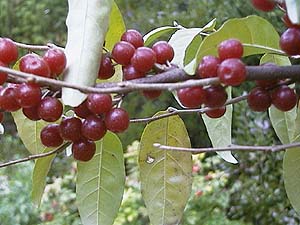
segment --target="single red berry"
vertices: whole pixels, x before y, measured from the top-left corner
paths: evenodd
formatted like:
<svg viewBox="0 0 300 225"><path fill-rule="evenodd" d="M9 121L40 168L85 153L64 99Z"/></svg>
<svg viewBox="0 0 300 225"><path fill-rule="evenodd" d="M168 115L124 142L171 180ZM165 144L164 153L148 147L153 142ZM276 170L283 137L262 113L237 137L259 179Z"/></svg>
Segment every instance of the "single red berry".
<svg viewBox="0 0 300 225"><path fill-rule="evenodd" d="M239 40L235 39L229 39L222 41L218 46L218 54L221 61L231 58L241 58L243 54L243 46L241 42Z"/></svg>
<svg viewBox="0 0 300 225"><path fill-rule="evenodd" d="M288 28L281 36L280 41L280 45L281 49L289 55L296 55L300 54L300 30L296 28Z"/></svg>
<svg viewBox="0 0 300 225"><path fill-rule="evenodd" d="M101 59L100 66L98 74L98 78L101 79L107 79L111 78L114 74L115 73L115 69L110 58L107 54L103 54Z"/></svg>
<svg viewBox="0 0 300 225"><path fill-rule="evenodd" d="M127 80L131 80L145 77L145 73L138 71L130 64L131 65L126 66L122 68L123 74L124 79Z"/></svg>
<svg viewBox="0 0 300 225"><path fill-rule="evenodd" d="M0 38L0 61L4 62L3 63L8 65L9 64L17 60L18 56L18 50L16 45L11 39L7 38Z"/></svg>
<svg viewBox="0 0 300 225"><path fill-rule="evenodd" d="M222 62L219 67L217 73L220 80L223 84L233 86L237 86L241 84L246 78L246 69L245 65L240 59L232 58L231 59L227 59Z"/></svg>
<svg viewBox="0 0 300 225"><path fill-rule="evenodd" d="M147 98L153 100L151 99L155 99L157 98L161 95L162 91L158 90L151 90L147 91L149 90L146 90L142 91L143 95Z"/></svg>
<svg viewBox="0 0 300 225"><path fill-rule="evenodd" d="M20 71L33 74L36 75L49 78L51 77L50 70L49 66L48 65L42 58L35 54L27 54L20 59L20 63L19 65Z"/></svg>
<svg viewBox="0 0 300 225"><path fill-rule="evenodd" d="M67 141L75 142L80 140L82 136L81 133L81 128L82 124L81 120L75 117L67 117L69 118L64 118L59 125L60 134L63 139Z"/></svg>
<svg viewBox="0 0 300 225"><path fill-rule="evenodd" d="M156 42L152 47L152 50L155 52L156 56L157 63L161 64L165 64L168 60L170 63L174 57L174 51L171 45L169 44L165 41L158 41L160 42Z"/></svg>
<svg viewBox="0 0 300 225"><path fill-rule="evenodd" d="M74 159L85 162L91 160L95 154L96 150L96 144L92 141L84 139L81 139L81 140L74 143L73 142L72 149Z"/></svg>
<svg viewBox="0 0 300 225"><path fill-rule="evenodd" d="M135 50L135 47L131 44L130 43L123 41L119 41L121 42L116 43L114 47L113 46L112 55L113 59L119 64L125 66L129 64L130 64L131 59L134 54Z"/></svg>
<svg viewBox="0 0 300 225"><path fill-rule="evenodd" d="M247 98L247 102L250 109L254 111L261 112L265 111L270 107L272 102L269 92L264 89L260 87L259 87L252 89Z"/></svg>
<svg viewBox="0 0 300 225"><path fill-rule="evenodd" d="M129 30L128 30L124 33L123 34L121 37L121 41L129 42L130 43L136 48L144 46L144 43L142 35L136 30L131 29Z"/></svg>
<svg viewBox="0 0 300 225"><path fill-rule="evenodd" d="M43 57L43 59L48 65L50 69L52 78L55 78L63 72L66 66L67 60L65 54L61 49L56 48L52 48L48 50L47 50Z"/></svg>
<svg viewBox="0 0 300 225"><path fill-rule="evenodd" d="M123 132L128 128L129 124L129 117L128 112L121 108L114 108L106 114L105 119L105 124L107 129L115 133L119 133Z"/></svg>
<svg viewBox="0 0 300 225"><path fill-rule="evenodd" d="M215 85L217 86L209 86L209 87L205 89L205 93L206 97L205 102L204 102L206 106L212 108L216 108L220 107L224 105L226 101L228 96L226 91L224 87L220 85Z"/></svg>
<svg viewBox="0 0 300 225"><path fill-rule="evenodd" d="M131 63L135 69L141 72L143 72L145 73L151 70L156 62L156 55L154 51L150 48L146 47L141 47L137 48L131 60Z"/></svg>
<svg viewBox="0 0 300 225"><path fill-rule="evenodd" d="M8 75L7 73L1 72L0 73L0 85L4 84L6 82ZM5 65L1 60L0 62L0 66L5 67L7 67L6 63Z"/></svg>
<svg viewBox="0 0 300 225"><path fill-rule="evenodd" d="M63 106L61 102L57 99L56 98L47 96L48 97L46 97L42 99L38 108L38 113L41 119L48 122L54 122L58 120L61 116L63 111Z"/></svg>
<svg viewBox="0 0 300 225"><path fill-rule="evenodd" d="M275 1L269 0L251 0L252 4L256 9L267 12L271 11L275 8L276 4Z"/></svg>
<svg viewBox="0 0 300 225"><path fill-rule="evenodd" d="M88 139L93 141L97 141L103 138L106 133L107 130L105 125L103 119L95 115L91 115L83 121L82 127L81 130L83 136Z"/></svg>
<svg viewBox="0 0 300 225"><path fill-rule="evenodd" d="M213 118L218 118L222 117L225 113L226 111L226 107L224 106L219 108L208 110L210 111L206 111L205 113L208 117Z"/></svg>
<svg viewBox="0 0 300 225"><path fill-rule="evenodd" d="M4 115L3 112L0 112L0 123L2 123L4 119Z"/></svg>
<svg viewBox="0 0 300 225"><path fill-rule="evenodd" d="M11 112L19 110L21 108L16 99L15 88L11 87L8 87L1 89L0 94L0 109L4 110L5 111Z"/></svg>
<svg viewBox="0 0 300 225"><path fill-rule="evenodd" d="M41 130L40 136L42 144L47 147L59 147L63 142L63 140L60 135L59 129L59 125L57 124L49 124Z"/></svg>
<svg viewBox="0 0 300 225"><path fill-rule="evenodd" d="M206 78L217 77L217 70L221 62L219 58L211 55L208 55L203 57L201 62L198 67L196 73L200 78Z"/></svg>
<svg viewBox="0 0 300 225"><path fill-rule="evenodd" d="M88 108L92 113L97 114L105 113L111 110L112 106L112 100L111 95L107 94L103 94L93 93L91 94L89 94L87 98L87 103L86 103Z"/></svg>
<svg viewBox="0 0 300 225"><path fill-rule="evenodd" d="M206 91L201 87L189 87L187 88L180 89L177 91L177 95L179 100L183 106L190 108L197 108L206 101Z"/></svg>
<svg viewBox="0 0 300 225"><path fill-rule="evenodd" d="M22 83L15 89L16 97L17 100L19 104L22 108L29 108L35 106L39 104L41 100L41 91L39 85L31 83Z"/></svg>
<svg viewBox="0 0 300 225"><path fill-rule="evenodd" d="M288 111L295 107L295 106L297 102L297 97L293 89L289 88L287 85L283 85L279 87L272 91L271 95L272 103L276 108L282 111Z"/></svg>
<svg viewBox="0 0 300 225"><path fill-rule="evenodd" d="M27 108L23 108L22 111L25 116L29 119L33 121L37 121L41 119L38 113L38 105L33 107Z"/></svg>
<svg viewBox="0 0 300 225"><path fill-rule="evenodd" d="M88 109L87 105L87 101L86 100L79 105L80 106L74 107L74 111L77 116L81 118L87 118L88 116L94 114Z"/></svg>
<svg viewBox="0 0 300 225"><path fill-rule="evenodd" d="M300 29L300 24L293 24L289 18L287 14L288 13L284 14L283 18L282 19L286 27L291 28L295 28Z"/></svg>

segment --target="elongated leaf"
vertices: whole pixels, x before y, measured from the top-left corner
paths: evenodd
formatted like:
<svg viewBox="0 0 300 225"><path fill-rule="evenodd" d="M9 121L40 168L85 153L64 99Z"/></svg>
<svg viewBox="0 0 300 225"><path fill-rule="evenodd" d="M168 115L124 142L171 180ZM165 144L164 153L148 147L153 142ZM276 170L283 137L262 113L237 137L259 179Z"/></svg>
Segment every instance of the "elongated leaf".
<svg viewBox="0 0 300 225"><path fill-rule="evenodd" d="M69 0L69 11L66 23L68 28L68 38L65 51L67 58L67 69L64 75L64 80L69 83L89 86L94 85L98 74L100 59L101 59L102 49L107 30L108 28L109 18L112 6L112 0L91 0L87 1L75 0ZM79 105L86 97L86 95L76 90L68 88L62 88L62 99L65 105L75 106Z"/></svg>
<svg viewBox="0 0 300 225"><path fill-rule="evenodd" d="M32 179L32 189L31 196L33 203L37 206L39 206L43 195L46 183L46 179L51 166L52 162L55 157L55 155L50 155L50 156L42 158L36 160L33 172ZM49 149L46 149L45 152L49 151Z"/></svg>
<svg viewBox="0 0 300 225"><path fill-rule="evenodd" d="M279 48L279 36L277 32L272 25L266 20L260 17L256 16L249 16L245 18L241 18L231 19L227 21L215 32L206 37L202 42L199 48L196 56L196 60L191 62L193 64L185 66L190 70L187 72L191 73L195 71L197 65L204 55L217 55L217 47L221 41L231 38L239 39L242 43L248 45L244 47L244 56L256 54L269 53L278 53L282 54L282 51L278 50Z"/></svg>
<svg viewBox="0 0 300 225"><path fill-rule="evenodd" d="M151 31L145 35L144 34L143 40L144 38L144 44L145 46L149 46L152 43L157 39L163 35L166 34L171 33L179 29L179 27L168 26L164 26L155 29Z"/></svg>
<svg viewBox="0 0 300 225"><path fill-rule="evenodd" d="M3 125L0 123L0 135L4 134L4 130L5 130Z"/></svg>
<svg viewBox="0 0 300 225"><path fill-rule="evenodd" d="M153 143L160 143L165 145L186 147L190 147L190 140L184 124L178 115L152 122L146 126L142 136L140 145L139 164L142 193L152 225L174 225L179 224L186 204L191 191L191 177L192 161L191 154L187 152L181 152L160 150L153 147Z"/></svg>
<svg viewBox="0 0 300 225"><path fill-rule="evenodd" d="M33 154L36 154L44 152L46 148L43 146L40 140L40 134L41 130L49 123L47 123L43 121L32 121L25 117L21 110L18 111L13 113L12 113L16 126L17 126L18 134L28 151Z"/></svg>
<svg viewBox="0 0 300 225"><path fill-rule="evenodd" d="M226 111L224 115L222 117L213 119L205 115L207 114L202 114L202 117L204 122L210 139L212 143L213 147L224 147L228 146L233 143L232 142L231 136L232 132L232 115L233 109L232 105L228 105L227 107L226 105ZM239 162L233 157L233 156L230 151L227 151L223 152L218 152L216 153L226 161L235 164ZM227 89L228 96L229 100L231 97L231 88Z"/></svg>
<svg viewBox="0 0 300 225"><path fill-rule="evenodd" d="M111 225L114 221L121 203L124 189L125 177L125 171L123 154L122 145L117 136L111 133L107 133L103 139L97 143L97 148L95 156L88 162L78 162L78 171L76 187L78 207L80 215L83 225Z"/></svg>
<svg viewBox="0 0 300 225"><path fill-rule="evenodd" d="M292 23L299 24L300 24L300 0L285 0L287 11L289 18L290 19Z"/></svg>

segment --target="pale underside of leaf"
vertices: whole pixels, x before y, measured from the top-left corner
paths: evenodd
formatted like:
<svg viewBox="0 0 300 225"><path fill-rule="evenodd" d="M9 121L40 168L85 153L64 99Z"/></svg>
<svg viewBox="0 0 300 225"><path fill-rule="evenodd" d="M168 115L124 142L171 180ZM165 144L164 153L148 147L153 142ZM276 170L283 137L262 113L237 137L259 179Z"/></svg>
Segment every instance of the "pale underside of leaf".
<svg viewBox="0 0 300 225"><path fill-rule="evenodd" d="M160 27L153 30L148 33L143 37L144 43L145 46L149 46L152 43L157 39L163 35L166 34L173 32L179 29L179 27L165 26L161 27Z"/></svg>
<svg viewBox="0 0 300 225"><path fill-rule="evenodd" d="M146 126L141 139L139 160L140 174L142 193L152 225L172 225L179 224L186 204L191 191L191 171L192 163L191 154L187 152L181 152L160 150L153 147L153 143L157 142L166 145L188 147L190 146L189 138L183 122L178 116L175 116L158 121L155 121Z"/></svg>
<svg viewBox="0 0 300 225"><path fill-rule="evenodd" d="M124 189L125 177L125 171L122 145L117 136L111 133L107 133L105 137L101 141L97 142L97 148L95 156L89 162L78 162L78 171L76 187L77 199L77 203L83 225L111 225L114 221L121 203Z"/></svg>
<svg viewBox="0 0 300 225"><path fill-rule="evenodd" d="M4 126L0 123L0 135L4 134L5 128L4 130Z"/></svg>
<svg viewBox="0 0 300 225"><path fill-rule="evenodd" d="M300 0L285 0L287 11L288 16L292 23L296 24L300 24Z"/></svg>
<svg viewBox="0 0 300 225"><path fill-rule="evenodd" d="M65 50L67 58L67 68L64 74L64 81L68 82L72 84L91 86L95 83L98 73L102 53L102 49L109 22L109 17L112 5L112 0L91 0L87 1L75 0L69 0L69 11L66 23L68 28L68 38ZM86 95L76 90L68 88L62 88L62 99L65 105L75 106L79 105L86 97Z"/></svg>

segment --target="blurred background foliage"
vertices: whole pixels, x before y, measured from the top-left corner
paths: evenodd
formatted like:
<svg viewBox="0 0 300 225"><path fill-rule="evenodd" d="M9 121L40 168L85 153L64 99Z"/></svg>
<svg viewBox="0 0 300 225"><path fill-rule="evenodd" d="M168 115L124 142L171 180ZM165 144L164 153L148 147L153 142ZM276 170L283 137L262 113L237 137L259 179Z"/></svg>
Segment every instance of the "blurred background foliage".
<svg viewBox="0 0 300 225"><path fill-rule="evenodd" d="M194 178L193 191L183 219L183 225L259 225L263 224L282 225L295 225L300 223L299 218L291 208L284 190L282 175L282 163L283 153L270 154L260 153L234 153L240 163L236 166L226 163L214 154L206 154L195 157L193 171ZM75 202L75 182L76 166L71 159L61 156L56 158L48 178L44 201L40 209L34 208L31 204L30 197L31 185L30 178L34 162L29 162L21 165L0 169L0 225L7 225L13 224L18 225L46 224L75 225L80 224ZM157 27L165 25L172 25L173 20L186 27L201 27L212 19L217 17L217 28L229 18L242 17L253 14L257 14L269 20L280 33L284 29L281 19L282 12L276 10L270 13L261 13L253 9L248 0L176 0L116 0L123 14L127 27L137 29L144 34ZM66 30L65 21L67 13L67 0L0 0L0 36L9 37L17 41L26 43L41 44L52 42L58 45L64 46L66 42ZM127 170L126 189L121 209L115 225L142 225L149 224L146 211L140 193L136 160L138 140L144 127L142 124L130 125L130 130L120 136L126 153ZM235 104L233 124L233 143L249 145L270 145L278 142L266 113L252 113L244 103ZM178 107L170 93L164 93L159 99L152 101L147 100L138 93L132 93L125 98L124 106L133 117L137 118L150 116L159 110L164 110L170 105ZM5 125L7 134L0 136L0 162L29 155L18 138L11 117L6 115ZM210 142L207 136L202 120L196 115L187 115L183 117L187 127L194 147L210 146ZM239 95L250 89L251 85L246 83L239 89L234 89L234 96ZM246 60L251 64L257 63L257 56Z"/></svg>

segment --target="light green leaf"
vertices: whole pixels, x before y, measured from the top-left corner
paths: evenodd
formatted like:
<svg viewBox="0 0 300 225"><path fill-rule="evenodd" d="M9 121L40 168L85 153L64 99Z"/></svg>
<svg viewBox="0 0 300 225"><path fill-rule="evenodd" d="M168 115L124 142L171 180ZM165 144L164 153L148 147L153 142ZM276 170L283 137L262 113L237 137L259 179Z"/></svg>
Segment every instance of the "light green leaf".
<svg viewBox="0 0 300 225"><path fill-rule="evenodd" d="M97 148L95 156L88 162L78 162L78 171L76 188L78 207L80 215L83 225L111 225L114 221L121 203L124 189L125 177L125 171L122 144L116 135L108 132L102 140L97 142Z"/></svg>
<svg viewBox="0 0 300 225"><path fill-rule="evenodd" d="M160 143L164 145L186 147L190 147L190 142L188 134L184 124L179 116L173 116L152 122L146 126L141 138L139 160L140 176L142 193L152 225L174 225L179 224L183 214L184 209L191 191L192 179L191 181L192 160L191 153L187 152L170 151L162 150L153 147L153 143ZM164 113L163 111L155 115L158 115Z"/></svg>
<svg viewBox="0 0 300 225"><path fill-rule="evenodd" d="M213 119L209 117L205 114L201 114L204 122L210 139L212 143L213 147L226 147L232 144L232 140L231 136L232 132L232 115L233 109L232 105L228 105L227 107L226 105L226 111L224 115L222 117ZM235 164L239 162L233 157L233 156L230 151L227 151L223 152L218 152L216 153L226 161ZM227 89L228 97L228 99L231 99L231 89L229 86Z"/></svg>
<svg viewBox="0 0 300 225"><path fill-rule="evenodd" d="M260 17L256 16L249 16L245 18L241 18L231 19L227 21L215 32L206 37L202 42L199 48L197 53L196 58L192 65L188 65L189 70L188 72L190 73L195 71L197 65L204 55L217 55L217 47L221 41L231 38L235 38L238 39L247 46L244 46L244 56L256 54L269 53L275 53L282 54L282 52L279 48L279 36L273 25L266 20Z"/></svg>
<svg viewBox="0 0 300 225"><path fill-rule="evenodd" d="M285 0L287 11L288 16L292 23L299 24L300 24L300 0Z"/></svg>
<svg viewBox="0 0 300 225"><path fill-rule="evenodd" d="M167 26L163 26L155 29L151 31L145 35L144 34L143 40L144 38L144 44L145 46L149 46L151 44L157 39L162 36L162 35L171 33L179 29L180 27Z"/></svg>
<svg viewBox="0 0 300 225"><path fill-rule="evenodd" d="M33 172L32 179L32 189L31 196L33 203L37 206L39 206L43 195L46 183L46 179L49 171L51 167L52 162L56 155L54 154L49 156L41 158L36 160ZM43 152L47 152L51 150L52 149L47 149Z"/></svg>
<svg viewBox="0 0 300 225"><path fill-rule="evenodd" d="M75 84L90 86L94 85L98 74L100 59L101 61L102 48L108 27L110 14L113 2L112 0L91 0L87 1L75 0L69 0L69 11L66 23L68 28L68 38L65 50L67 61L67 68L64 74L64 81ZM76 106L80 104L86 97L86 95L76 90L68 88L62 88L62 100L65 105Z"/></svg>
<svg viewBox="0 0 300 225"><path fill-rule="evenodd" d="M25 146L30 153L35 154L41 153L45 151L46 147L41 143L40 138L40 134L41 130L49 123L42 121L32 121L25 117L21 110L12 113L16 126L17 126L18 134L22 141Z"/></svg>

